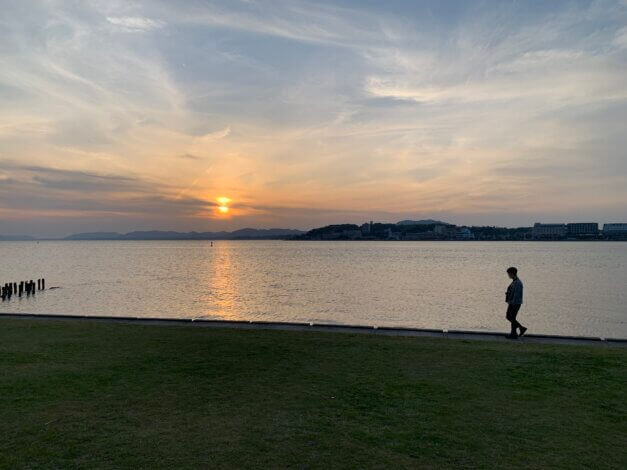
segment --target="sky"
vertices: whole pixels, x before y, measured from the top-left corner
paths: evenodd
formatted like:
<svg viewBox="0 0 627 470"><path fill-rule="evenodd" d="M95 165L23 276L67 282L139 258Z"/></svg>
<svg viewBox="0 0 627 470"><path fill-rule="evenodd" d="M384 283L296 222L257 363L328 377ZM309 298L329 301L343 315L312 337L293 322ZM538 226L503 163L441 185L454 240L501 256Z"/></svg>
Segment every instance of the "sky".
<svg viewBox="0 0 627 470"><path fill-rule="evenodd" d="M527 226L536 221L627 222L627 0L569 1L269 0L109 1L0 1L0 235L61 236L76 232L150 230L208 231L274 227L307 229L332 223L434 218L457 224Z"/></svg>

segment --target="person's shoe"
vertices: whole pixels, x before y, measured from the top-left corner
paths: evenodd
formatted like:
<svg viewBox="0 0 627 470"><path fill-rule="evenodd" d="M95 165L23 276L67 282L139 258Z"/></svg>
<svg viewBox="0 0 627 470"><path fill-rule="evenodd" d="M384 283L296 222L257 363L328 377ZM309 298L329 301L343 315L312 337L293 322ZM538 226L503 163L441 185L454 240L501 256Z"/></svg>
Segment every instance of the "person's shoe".
<svg viewBox="0 0 627 470"><path fill-rule="evenodd" d="M521 337L527 332L527 328L523 327L521 327L520 330L519 337Z"/></svg>
<svg viewBox="0 0 627 470"><path fill-rule="evenodd" d="M510 334L505 336L506 339L518 339L518 336L516 335L512 335Z"/></svg>

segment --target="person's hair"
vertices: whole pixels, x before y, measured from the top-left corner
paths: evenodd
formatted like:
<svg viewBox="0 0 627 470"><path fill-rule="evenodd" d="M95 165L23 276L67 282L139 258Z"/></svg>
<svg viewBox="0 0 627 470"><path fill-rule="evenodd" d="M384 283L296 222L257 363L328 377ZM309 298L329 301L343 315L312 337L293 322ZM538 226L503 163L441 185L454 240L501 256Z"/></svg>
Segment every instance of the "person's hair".
<svg viewBox="0 0 627 470"><path fill-rule="evenodd" d="M506 272L514 275L518 275L517 274L518 271L516 267L509 267Z"/></svg>

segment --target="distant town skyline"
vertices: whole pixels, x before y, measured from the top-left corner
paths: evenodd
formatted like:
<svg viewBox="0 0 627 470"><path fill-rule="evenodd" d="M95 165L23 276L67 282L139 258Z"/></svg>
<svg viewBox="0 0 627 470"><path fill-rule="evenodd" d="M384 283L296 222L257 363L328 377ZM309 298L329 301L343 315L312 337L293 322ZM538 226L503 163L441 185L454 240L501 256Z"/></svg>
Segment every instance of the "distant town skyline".
<svg viewBox="0 0 627 470"><path fill-rule="evenodd" d="M0 235L65 236L76 232L152 230L231 231L247 227L309 229L328 224L373 220L436 219L459 225L531 226L536 222L626 222L627 213L627 0L485 1L276 0L170 2L165 0L86 2L32 0L28 2L2 2L0 46Z"/></svg>
<svg viewBox="0 0 627 470"><path fill-rule="evenodd" d="M544 223L536 222L531 226L504 227L495 225L465 224L460 225L441 220L427 219L406 219L396 222L370 220L363 223L344 222L337 224L328 224L303 230L288 228L260 228L246 227L231 231L189 231L185 232L170 230L132 230L125 232L105 231L93 231L73 233L60 236L35 236L24 234L0 235L0 241L43 240L226 240L249 239L317 239L312 233L332 235L323 239L367 239L375 226L379 230L378 239L389 239L394 238L398 240L427 239L430 233L433 239L522 240L535 239L539 240L576 238L606 240L627 240L627 222L562 222ZM421 234L418 236L407 236L405 232ZM478 231L477 238L470 229Z"/></svg>

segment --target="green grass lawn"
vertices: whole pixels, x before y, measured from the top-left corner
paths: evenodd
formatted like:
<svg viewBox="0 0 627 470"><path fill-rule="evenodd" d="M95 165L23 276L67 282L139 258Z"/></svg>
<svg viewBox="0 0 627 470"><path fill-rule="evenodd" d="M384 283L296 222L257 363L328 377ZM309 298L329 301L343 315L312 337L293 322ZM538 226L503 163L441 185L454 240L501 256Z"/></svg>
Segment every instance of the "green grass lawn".
<svg viewBox="0 0 627 470"><path fill-rule="evenodd" d="M0 319L0 468L417 468L627 468L627 350L617 348L539 345L327 333L220 329L60 321Z"/></svg>

